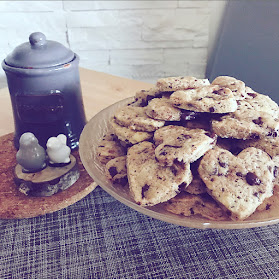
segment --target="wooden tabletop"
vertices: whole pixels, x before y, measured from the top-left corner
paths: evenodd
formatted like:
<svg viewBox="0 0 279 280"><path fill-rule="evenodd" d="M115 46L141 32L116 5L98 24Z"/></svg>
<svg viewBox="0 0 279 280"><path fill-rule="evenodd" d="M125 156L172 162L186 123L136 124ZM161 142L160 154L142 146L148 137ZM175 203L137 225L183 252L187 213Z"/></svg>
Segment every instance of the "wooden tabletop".
<svg viewBox="0 0 279 280"><path fill-rule="evenodd" d="M148 83L115 76L91 70L80 68L80 74L82 93L87 120L89 120L98 112L108 106L118 101L127 97L134 96L135 92L142 89L148 89L153 85ZM0 136L14 131L14 127L11 103L8 88L0 89L0 102L1 106L0 115Z"/></svg>

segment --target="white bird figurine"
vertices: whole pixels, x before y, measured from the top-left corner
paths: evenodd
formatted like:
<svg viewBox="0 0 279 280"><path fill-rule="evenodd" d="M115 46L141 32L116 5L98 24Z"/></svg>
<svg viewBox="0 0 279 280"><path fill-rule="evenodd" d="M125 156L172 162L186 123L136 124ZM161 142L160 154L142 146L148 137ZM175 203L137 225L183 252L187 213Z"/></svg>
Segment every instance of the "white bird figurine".
<svg viewBox="0 0 279 280"><path fill-rule="evenodd" d="M47 142L46 147L47 145L47 152L49 159L50 164L66 164L70 163L70 155L71 151L70 147L67 146L67 138L64 134L60 134L56 137L50 137Z"/></svg>
<svg viewBox="0 0 279 280"><path fill-rule="evenodd" d="M33 133L29 132L25 132L27 133L22 134L19 141L20 146L18 151L16 155L16 159L18 163L22 166L22 171L26 173L27 172L37 172L41 170L46 167L46 153L43 147L39 145L38 140Z"/></svg>

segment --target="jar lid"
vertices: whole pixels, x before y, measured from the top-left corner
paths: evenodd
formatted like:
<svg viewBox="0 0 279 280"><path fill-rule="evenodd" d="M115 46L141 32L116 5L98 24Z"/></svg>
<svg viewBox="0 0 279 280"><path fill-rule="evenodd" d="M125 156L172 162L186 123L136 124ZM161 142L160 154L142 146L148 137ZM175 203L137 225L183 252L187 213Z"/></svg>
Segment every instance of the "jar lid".
<svg viewBox="0 0 279 280"><path fill-rule="evenodd" d="M69 62L74 59L75 55L72 51L61 44L55 41L47 40L44 34L40 32L34 32L29 37L29 41L22 44L15 48L13 52L6 57L5 62L9 66L21 68L44 68L51 67L64 64Z"/></svg>

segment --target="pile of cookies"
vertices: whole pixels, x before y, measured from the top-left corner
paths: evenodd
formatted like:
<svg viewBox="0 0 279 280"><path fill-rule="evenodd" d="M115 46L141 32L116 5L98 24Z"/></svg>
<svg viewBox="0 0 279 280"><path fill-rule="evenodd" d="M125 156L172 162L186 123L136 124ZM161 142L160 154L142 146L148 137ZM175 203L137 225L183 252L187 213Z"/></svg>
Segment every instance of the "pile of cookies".
<svg viewBox="0 0 279 280"><path fill-rule="evenodd" d="M99 161L106 166L107 176L115 185L128 185L131 194L136 203L143 206L163 205L167 211L187 216L200 215L212 220L244 220L256 211L266 211L270 210L273 193L277 191L279 158L279 106L269 97L254 91L242 81L228 76L219 76L210 84L208 80L191 77L172 77L159 79L154 87L149 90L142 90L136 93L133 102L116 111L110 121L110 128L99 145L97 152Z"/></svg>

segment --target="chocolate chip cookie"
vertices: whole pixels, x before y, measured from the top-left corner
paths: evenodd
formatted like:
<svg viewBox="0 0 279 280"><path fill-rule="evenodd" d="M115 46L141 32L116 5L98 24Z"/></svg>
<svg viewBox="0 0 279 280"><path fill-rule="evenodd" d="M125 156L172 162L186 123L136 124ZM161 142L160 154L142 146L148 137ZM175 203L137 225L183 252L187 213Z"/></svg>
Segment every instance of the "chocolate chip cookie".
<svg viewBox="0 0 279 280"><path fill-rule="evenodd" d="M166 201L177 195L180 191L179 187L181 184L188 185L192 180L192 176L190 168L190 164L175 163L171 166L163 166L159 165L155 157L155 146L151 143L145 141L133 146L128 149L127 158L127 171L130 191L136 203L145 206L152 206Z"/></svg>
<svg viewBox="0 0 279 280"><path fill-rule="evenodd" d="M136 131L152 132L163 126L165 122L160 120L156 120L149 117L146 113L146 107L136 107L126 106L122 108L121 108L115 112L114 117L116 123L120 125Z"/></svg>
<svg viewBox="0 0 279 280"><path fill-rule="evenodd" d="M164 78L157 80L156 84L156 88L158 88L160 92L165 92L183 90L197 88L210 84L208 80L206 79L198 79L194 77L190 76L180 76L178 77L170 77Z"/></svg>
<svg viewBox="0 0 279 280"><path fill-rule="evenodd" d="M154 140L156 147L155 151L155 155L157 160L161 165L170 166L175 162L179 162L190 163L195 161L202 156L209 150L215 146L217 138L215 134L211 134L204 130L200 129L190 129L185 127L179 126L170 125L159 129L154 134Z"/></svg>
<svg viewBox="0 0 279 280"><path fill-rule="evenodd" d="M232 155L229 151L216 147L215 148L207 152L202 159L199 166L198 171L208 190L208 193L225 208L228 210L233 220L243 220L250 216L262 202L273 194L273 183L274 177L273 172L274 164L269 155L259 149L252 147L245 149L236 156Z"/></svg>
<svg viewBox="0 0 279 280"><path fill-rule="evenodd" d="M237 107L237 103L235 98L232 92L229 88L223 88L217 85L210 85L194 89L190 89L182 91L177 91L173 93L170 97L170 102L175 106L181 109L191 110L197 112L223 113L227 113L236 111Z"/></svg>

